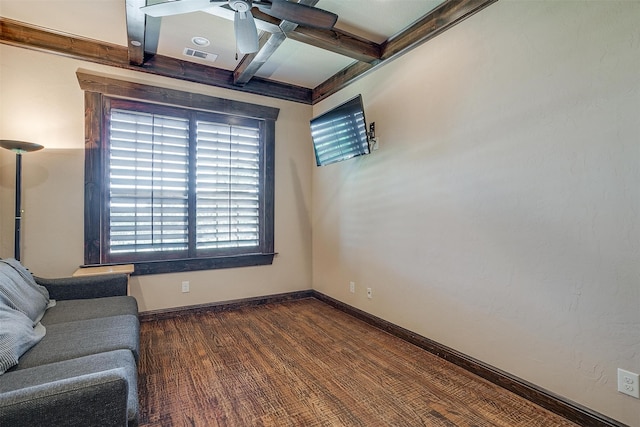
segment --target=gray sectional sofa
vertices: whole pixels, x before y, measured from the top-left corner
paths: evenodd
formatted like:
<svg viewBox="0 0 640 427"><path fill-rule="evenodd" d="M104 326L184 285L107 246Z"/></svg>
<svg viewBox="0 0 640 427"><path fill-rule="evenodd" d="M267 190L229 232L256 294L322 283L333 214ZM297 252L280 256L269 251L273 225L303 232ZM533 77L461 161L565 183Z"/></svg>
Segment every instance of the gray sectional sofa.
<svg viewBox="0 0 640 427"><path fill-rule="evenodd" d="M16 260L0 260L0 426L138 426L137 364L139 357L139 332L138 309L136 299L127 295L127 275L112 275L54 279L43 279L34 276Z"/></svg>

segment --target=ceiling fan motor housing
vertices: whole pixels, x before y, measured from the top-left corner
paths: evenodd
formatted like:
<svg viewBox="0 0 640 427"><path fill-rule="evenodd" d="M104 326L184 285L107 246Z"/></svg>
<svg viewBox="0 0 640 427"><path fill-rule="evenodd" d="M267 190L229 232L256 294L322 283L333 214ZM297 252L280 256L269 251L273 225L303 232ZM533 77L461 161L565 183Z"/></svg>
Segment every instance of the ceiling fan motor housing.
<svg viewBox="0 0 640 427"><path fill-rule="evenodd" d="M238 12L246 12L250 11L252 7L252 3L251 0L229 0L229 6L234 10Z"/></svg>

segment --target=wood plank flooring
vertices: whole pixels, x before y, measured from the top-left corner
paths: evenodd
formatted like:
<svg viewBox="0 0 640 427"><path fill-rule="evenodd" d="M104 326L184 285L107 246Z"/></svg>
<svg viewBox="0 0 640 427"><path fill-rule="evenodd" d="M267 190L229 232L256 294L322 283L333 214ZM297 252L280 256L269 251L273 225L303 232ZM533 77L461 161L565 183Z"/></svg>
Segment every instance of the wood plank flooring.
<svg viewBox="0 0 640 427"><path fill-rule="evenodd" d="M140 426L383 426L505 426L572 426L576 425L454 365L314 299L242 308L236 310L193 314L141 323L141 357L139 369Z"/></svg>

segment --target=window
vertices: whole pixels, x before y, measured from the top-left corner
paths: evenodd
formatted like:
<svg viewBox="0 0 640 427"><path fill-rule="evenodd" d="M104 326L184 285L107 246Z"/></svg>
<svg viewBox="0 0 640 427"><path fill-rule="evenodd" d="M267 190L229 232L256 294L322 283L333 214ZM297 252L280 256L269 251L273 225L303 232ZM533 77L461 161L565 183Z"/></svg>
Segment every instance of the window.
<svg viewBox="0 0 640 427"><path fill-rule="evenodd" d="M85 264L136 263L136 274L145 274L270 264L274 256L273 227L273 192L274 118L256 117L242 112L243 103L224 102L224 106L232 105L233 114L202 109L199 101L196 106L168 105L111 97L101 93L88 93L85 98L87 105L87 146L85 152ZM164 90L173 95L175 91Z"/></svg>

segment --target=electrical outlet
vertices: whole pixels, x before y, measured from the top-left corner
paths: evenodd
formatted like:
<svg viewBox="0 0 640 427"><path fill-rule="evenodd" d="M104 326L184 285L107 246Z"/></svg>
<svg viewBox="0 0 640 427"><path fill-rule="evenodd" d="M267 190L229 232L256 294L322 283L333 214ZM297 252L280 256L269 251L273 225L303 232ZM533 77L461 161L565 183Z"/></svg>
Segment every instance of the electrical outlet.
<svg viewBox="0 0 640 427"><path fill-rule="evenodd" d="M190 292L190 285L189 281L183 281L182 284L182 291L183 293L187 293Z"/></svg>
<svg viewBox="0 0 640 427"><path fill-rule="evenodd" d="M372 299L372 288L367 288L367 297L368 299Z"/></svg>
<svg viewBox="0 0 640 427"><path fill-rule="evenodd" d="M351 281L349 284L349 287L350 293L355 293L355 282Z"/></svg>
<svg viewBox="0 0 640 427"><path fill-rule="evenodd" d="M639 374L627 371L622 369L618 369L618 391L620 392L636 398L640 398Z"/></svg>

